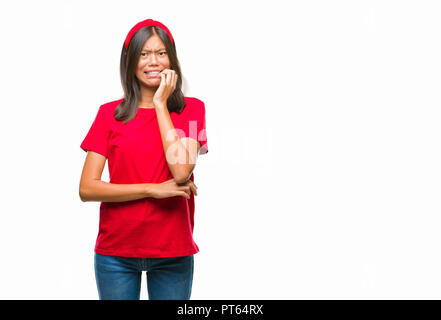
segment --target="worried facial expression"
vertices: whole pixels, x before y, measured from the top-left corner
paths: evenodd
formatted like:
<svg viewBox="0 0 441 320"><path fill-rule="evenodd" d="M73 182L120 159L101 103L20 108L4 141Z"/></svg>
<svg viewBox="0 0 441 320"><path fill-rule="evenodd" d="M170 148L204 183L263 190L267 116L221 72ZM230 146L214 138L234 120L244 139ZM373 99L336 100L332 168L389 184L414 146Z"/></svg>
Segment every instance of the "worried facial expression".
<svg viewBox="0 0 441 320"><path fill-rule="evenodd" d="M140 56L137 69L136 76L141 84L148 87L156 87L160 85L161 81L161 77L160 72L164 70L170 68L170 61L164 44L158 35L154 34L144 43Z"/></svg>

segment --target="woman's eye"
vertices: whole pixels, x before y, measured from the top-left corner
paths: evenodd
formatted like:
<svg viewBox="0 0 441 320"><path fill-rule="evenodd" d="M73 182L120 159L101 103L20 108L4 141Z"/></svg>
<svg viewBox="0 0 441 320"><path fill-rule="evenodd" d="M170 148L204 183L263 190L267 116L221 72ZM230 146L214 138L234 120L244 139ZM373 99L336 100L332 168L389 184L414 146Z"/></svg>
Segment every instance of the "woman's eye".
<svg viewBox="0 0 441 320"><path fill-rule="evenodd" d="M168 54L165 52L161 52L158 54L163 55ZM141 56L145 56L147 54L145 53L141 53Z"/></svg>

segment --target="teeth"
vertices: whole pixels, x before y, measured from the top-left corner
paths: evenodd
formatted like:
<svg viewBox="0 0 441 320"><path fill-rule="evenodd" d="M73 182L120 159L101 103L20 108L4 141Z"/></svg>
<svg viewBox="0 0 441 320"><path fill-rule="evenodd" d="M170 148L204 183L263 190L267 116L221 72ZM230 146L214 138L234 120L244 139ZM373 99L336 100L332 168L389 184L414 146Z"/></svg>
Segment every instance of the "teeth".
<svg viewBox="0 0 441 320"><path fill-rule="evenodd" d="M161 72L145 72L148 74L158 74Z"/></svg>

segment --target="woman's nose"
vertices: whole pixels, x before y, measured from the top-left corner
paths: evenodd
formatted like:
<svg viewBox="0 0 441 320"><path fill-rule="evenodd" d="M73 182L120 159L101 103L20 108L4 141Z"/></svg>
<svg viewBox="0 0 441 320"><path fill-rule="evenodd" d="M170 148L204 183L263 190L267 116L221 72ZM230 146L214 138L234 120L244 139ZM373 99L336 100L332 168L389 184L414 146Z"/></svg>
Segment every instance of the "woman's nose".
<svg viewBox="0 0 441 320"><path fill-rule="evenodd" d="M156 55L155 54L151 54L150 57L149 62L152 63L156 64L158 59Z"/></svg>

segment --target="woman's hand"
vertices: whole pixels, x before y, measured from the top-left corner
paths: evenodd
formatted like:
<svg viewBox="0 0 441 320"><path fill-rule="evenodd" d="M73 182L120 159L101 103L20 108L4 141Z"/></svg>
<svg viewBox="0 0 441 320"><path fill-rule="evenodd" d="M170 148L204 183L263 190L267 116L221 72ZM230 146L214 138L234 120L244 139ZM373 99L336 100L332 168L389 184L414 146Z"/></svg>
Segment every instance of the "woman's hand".
<svg viewBox="0 0 441 320"><path fill-rule="evenodd" d="M169 97L174 91L176 87L176 84L178 76L174 70L168 69L164 69L161 73L161 82L159 86L154 95L153 100L155 107L162 106L166 106L167 101Z"/></svg>
<svg viewBox="0 0 441 320"><path fill-rule="evenodd" d="M159 199L170 197L179 196L183 196L190 200L191 191L197 196L197 188L195 184L190 180L189 180L183 184L178 185L173 178L162 183L156 184L152 184L152 197Z"/></svg>

